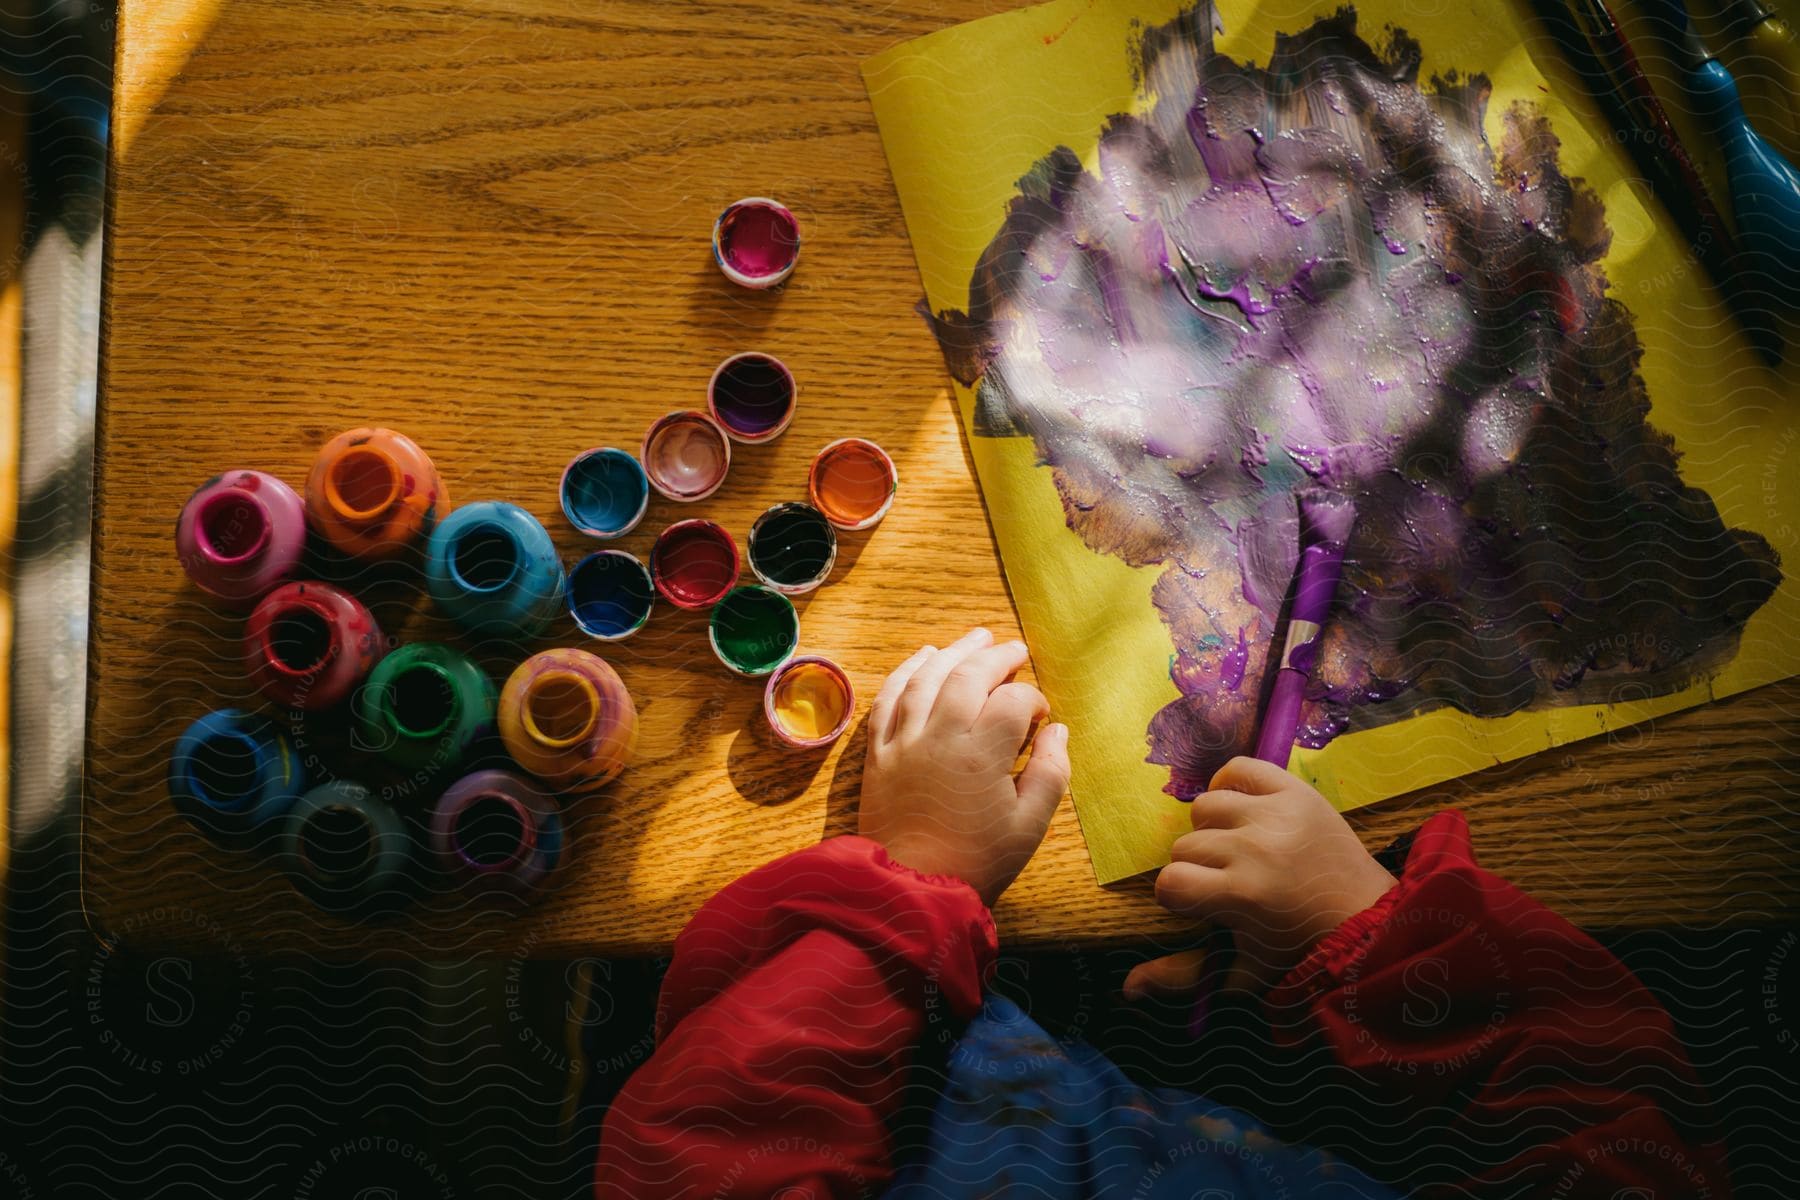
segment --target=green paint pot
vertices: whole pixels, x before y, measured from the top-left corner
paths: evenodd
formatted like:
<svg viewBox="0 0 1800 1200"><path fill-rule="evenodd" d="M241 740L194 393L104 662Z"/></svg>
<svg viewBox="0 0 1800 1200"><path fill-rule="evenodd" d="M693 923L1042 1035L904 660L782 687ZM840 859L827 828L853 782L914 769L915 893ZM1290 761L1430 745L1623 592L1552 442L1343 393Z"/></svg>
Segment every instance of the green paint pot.
<svg viewBox="0 0 1800 1200"><path fill-rule="evenodd" d="M377 664L356 696L357 748L372 751L403 767L433 772L456 767L479 738L494 726L497 693L492 681L471 658L446 644L415 643L400 647Z"/></svg>
<svg viewBox="0 0 1800 1200"><path fill-rule="evenodd" d="M739 675L759 677L768 675L794 654L798 644L799 622L793 604L783 595L767 587L751 585L734 588L712 610L709 628L709 638L715 654L726 667Z"/></svg>

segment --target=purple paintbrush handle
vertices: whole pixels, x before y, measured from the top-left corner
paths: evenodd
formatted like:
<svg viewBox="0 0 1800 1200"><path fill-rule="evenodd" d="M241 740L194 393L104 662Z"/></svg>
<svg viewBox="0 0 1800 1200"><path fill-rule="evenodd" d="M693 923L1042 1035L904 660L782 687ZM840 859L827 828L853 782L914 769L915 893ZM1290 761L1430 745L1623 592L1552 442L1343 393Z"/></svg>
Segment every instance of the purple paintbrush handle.
<svg viewBox="0 0 1800 1200"><path fill-rule="evenodd" d="M1293 667L1284 667L1279 670L1259 731L1254 756L1286 769L1298 728L1307 676Z"/></svg>
<svg viewBox="0 0 1800 1200"><path fill-rule="evenodd" d="M1343 540L1327 540L1306 545L1300 553L1281 664L1258 731L1255 757L1286 768L1298 729L1305 687L1315 665L1321 631L1341 576L1344 547Z"/></svg>

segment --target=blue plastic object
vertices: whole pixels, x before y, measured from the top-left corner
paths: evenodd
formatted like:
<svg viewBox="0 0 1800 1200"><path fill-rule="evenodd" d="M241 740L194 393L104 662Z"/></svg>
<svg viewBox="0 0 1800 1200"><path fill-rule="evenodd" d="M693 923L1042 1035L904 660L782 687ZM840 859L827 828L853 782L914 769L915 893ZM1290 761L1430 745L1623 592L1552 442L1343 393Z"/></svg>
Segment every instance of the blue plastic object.
<svg viewBox="0 0 1800 1200"><path fill-rule="evenodd" d="M1800 173L1754 130L1742 108L1736 83L1728 70L1716 59L1706 58L1687 72L1686 87L1699 107L1699 116L1709 124L1724 147L1739 246L1747 269L1754 274L1753 291L1768 291L1781 305L1793 305L1800 296L1800 178Z"/></svg>
<svg viewBox="0 0 1800 1200"><path fill-rule="evenodd" d="M169 787L174 807L216 841L229 845L242 845L268 831L271 822L289 812L304 789L304 770L287 739L269 718L234 708L213 711L191 723L178 740L169 766Z"/></svg>
<svg viewBox="0 0 1800 1200"><path fill-rule="evenodd" d="M530 639L542 634L562 607L565 585L563 569L549 534L535 517L519 506L499 501L482 501L458 507L434 529L427 546L425 567L427 587L435 603L468 631L480 635Z"/></svg>
<svg viewBox="0 0 1800 1200"><path fill-rule="evenodd" d="M399 814L362 784L339 779L312 789L299 798L282 825L276 852L282 869L298 891L325 910L342 914L371 913L398 907L410 898L417 884L414 875L415 844Z"/></svg>

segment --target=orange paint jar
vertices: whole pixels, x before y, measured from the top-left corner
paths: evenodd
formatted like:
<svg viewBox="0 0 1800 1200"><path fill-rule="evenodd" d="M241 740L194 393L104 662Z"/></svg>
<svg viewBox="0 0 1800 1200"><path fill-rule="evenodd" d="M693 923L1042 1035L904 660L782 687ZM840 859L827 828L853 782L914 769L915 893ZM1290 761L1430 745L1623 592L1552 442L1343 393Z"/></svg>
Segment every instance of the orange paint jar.
<svg viewBox="0 0 1800 1200"><path fill-rule="evenodd" d="M577 648L555 648L533 655L518 666L502 688L497 722L504 748L521 767L561 792L584 792L597 789L616 777L630 758L636 743L637 721L636 707L616 671L601 658Z"/></svg>
<svg viewBox="0 0 1800 1200"><path fill-rule="evenodd" d="M309 524L327 544L352 558L376 561L395 558L422 540L451 509L448 491L430 458L412 439L390 429L365 427L347 431L329 440L316 457L305 484L305 504Z"/></svg>
<svg viewBox="0 0 1800 1200"><path fill-rule="evenodd" d="M878 523L891 507L898 485L897 470L892 460L880 446L869 440L851 437L830 443L816 455L809 473L809 499L834 527L848 531L866 529Z"/></svg>

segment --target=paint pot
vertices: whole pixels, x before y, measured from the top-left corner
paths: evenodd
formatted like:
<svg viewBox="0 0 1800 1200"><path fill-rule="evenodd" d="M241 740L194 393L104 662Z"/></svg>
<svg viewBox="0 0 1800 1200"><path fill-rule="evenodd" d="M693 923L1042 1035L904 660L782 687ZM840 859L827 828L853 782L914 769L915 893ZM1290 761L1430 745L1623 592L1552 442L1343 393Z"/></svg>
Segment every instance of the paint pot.
<svg viewBox="0 0 1800 1200"><path fill-rule="evenodd" d="M634 556L622 550L603 550L585 556L569 572L566 605L577 626L590 637L608 641L622 640L633 635L647 622L652 610L655 593L649 570Z"/></svg>
<svg viewBox="0 0 1800 1200"><path fill-rule="evenodd" d="M556 648L532 656L518 666L502 688L498 715L500 735L507 751L520 766L558 791L585 792L599 788L617 776L634 752L637 730L637 711L620 677L607 662L582 649Z"/></svg>
<svg viewBox="0 0 1800 1200"><path fill-rule="evenodd" d="M346 915L398 908L410 897L414 843L398 813L361 783L340 779L306 791L283 822L277 844L277 862L298 891L324 910Z"/></svg>
<svg viewBox="0 0 1800 1200"><path fill-rule="evenodd" d="M874 442L859 438L844 438L828 444L815 457L809 473L809 499L837 529L849 531L865 529L877 524L887 513L896 493L898 480L896 467L885 451Z"/></svg>
<svg viewBox="0 0 1800 1200"><path fill-rule="evenodd" d="M786 429L796 408L797 385L793 375L781 361L770 355L752 351L733 355L719 364L709 381L707 391L709 413L729 437L741 443L756 444L774 440Z"/></svg>
<svg viewBox="0 0 1800 1200"><path fill-rule="evenodd" d="M268 717L229 707L211 712L190 724L177 741L169 766L169 791L174 807L213 840L232 847L249 844L274 827L274 823L291 809L304 788L304 769L288 740Z"/></svg>
<svg viewBox="0 0 1800 1200"><path fill-rule="evenodd" d="M248 604L282 583L297 571L307 535L304 508L297 493L277 477L257 470L233 470L209 480L193 493L180 512L176 527L176 549L182 568L197 587L233 603Z"/></svg>
<svg viewBox="0 0 1800 1200"><path fill-rule="evenodd" d="M432 461L414 441L391 429L366 427L343 432L326 443L315 459L305 485L307 519L323 541L349 557L369 562L396 558L427 537L452 508L449 493Z"/></svg>
<svg viewBox="0 0 1800 1200"><path fill-rule="evenodd" d="M427 588L438 606L472 633L530 639L542 634L563 605L565 582L560 560L549 534L533 515L517 505L498 501L483 501L463 506L438 525L427 545L425 568Z"/></svg>
<svg viewBox="0 0 1800 1200"><path fill-rule="evenodd" d="M652 424L646 434L641 449L642 462L650 483L662 496L681 502L699 501L713 495L726 479L730 463L730 441L721 427L705 413L695 410L670 412Z"/></svg>
<svg viewBox="0 0 1800 1200"><path fill-rule="evenodd" d="M738 674L751 677L766 676L793 655L798 643L799 621L792 603L781 593L762 586L749 585L733 589L713 609L709 624L709 639L715 654L726 667Z"/></svg>
<svg viewBox="0 0 1800 1200"><path fill-rule="evenodd" d="M790 210L776 201L762 197L749 197L730 205L716 219L712 235L712 244L715 260L727 278L744 287L760 290L778 285L791 274L797 262L801 240L798 221Z"/></svg>
<svg viewBox="0 0 1800 1200"><path fill-rule="evenodd" d="M623 536L636 527L647 509L649 486L644 467L629 452L611 447L589 449L577 456L565 467L560 484L561 506L566 517L577 530L591 537L607 539Z"/></svg>
<svg viewBox="0 0 1800 1200"><path fill-rule="evenodd" d="M472 892L512 894L524 900L540 895L563 856L566 841L562 818L554 802L537 786L518 775L503 770L484 770L467 775L452 785L434 806L429 823L430 845L440 870L452 884Z"/></svg>
<svg viewBox="0 0 1800 1200"><path fill-rule="evenodd" d="M286 583L260 600L246 621L244 648L246 667L251 680L260 692L285 708L316 712L345 700L386 652L386 640L368 609L350 593L329 584L311 581Z"/></svg>
<svg viewBox="0 0 1800 1200"><path fill-rule="evenodd" d="M740 559L735 540L723 526L707 520L691 519L672 524L659 535L650 554L650 573L657 591L673 605L690 610L706 608L718 602L736 583L740 569Z"/></svg>
<svg viewBox="0 0 1800 1200"><path fill-rule="evenodd" d="M823 513L811 505L798 502L786 502L769 508L752 524L747 542L747 558L756 577L771 588L788 595L804 594L816 588L827 578L835 562L837 547L835 532Z"/></svg>
<svg viewBox="0 0 1800 1200"><path fill-rule="evenodd" d="M434 773L455 768L493 724L497 697L492 681L471 658L451 646L435 643L410 643L385 656L374 668L355 698L357 748L375 752L403 767Z"/></svg>
<svg viewBox="0 0 1800 1200"><path fill-rule="evenodd" d="M846 673L835 663L818 655L793 656L770 675L764 697L764 714L772 730L781 741L798 748L811 749L829 745L845 732L854 713L854 691Z"/></svg>

